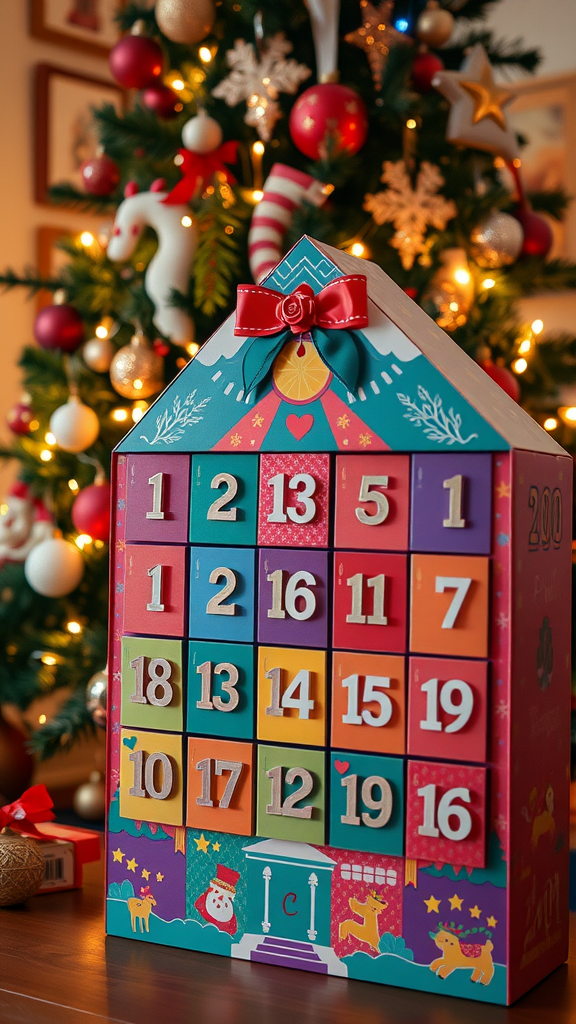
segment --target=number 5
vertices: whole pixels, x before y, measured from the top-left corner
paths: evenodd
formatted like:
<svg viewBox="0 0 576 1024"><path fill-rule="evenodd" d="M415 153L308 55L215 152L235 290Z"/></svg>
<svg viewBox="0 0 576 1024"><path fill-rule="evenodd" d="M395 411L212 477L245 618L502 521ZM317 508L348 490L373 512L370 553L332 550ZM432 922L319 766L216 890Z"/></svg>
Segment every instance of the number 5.
<svg viewBox="0 0 576 1024"><path fill-rule="evenodd" d="M389 513L389 503L387 497L381 491L372 489L379 486L384 487L388 486L388 476L371 476L367 475L362 477L361 485L358 500L362 502L374 502L377 507L375 512L371 514L361 508L356 508L355 513L357 518L362 524L369 525L379 525L385 521Z"/></svg>
<svg viewBox="0 0 576 1024"><path fill-rule="evenodd" d="M456 591L442 623L442 629L451 629L455 626L456 619L461 609L472 582L472 578L447 577L437 576L435 587L436 593L444 593L446 590L455 589Z"/></svg>

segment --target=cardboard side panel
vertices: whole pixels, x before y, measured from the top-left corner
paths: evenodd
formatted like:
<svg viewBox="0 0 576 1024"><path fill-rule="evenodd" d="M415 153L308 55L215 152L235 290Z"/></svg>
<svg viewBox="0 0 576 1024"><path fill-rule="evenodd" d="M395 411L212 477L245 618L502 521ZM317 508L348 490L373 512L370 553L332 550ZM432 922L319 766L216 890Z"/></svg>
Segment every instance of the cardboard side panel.
<svg viewBox="0 0 576 1024"><path fill-rule="evenodd" d="M568 946L569 769L570 677L571 534L572 459L517 451L513 455L513 564L512 697L510 833L510 1001L516 999L567 958Z"/></svg>

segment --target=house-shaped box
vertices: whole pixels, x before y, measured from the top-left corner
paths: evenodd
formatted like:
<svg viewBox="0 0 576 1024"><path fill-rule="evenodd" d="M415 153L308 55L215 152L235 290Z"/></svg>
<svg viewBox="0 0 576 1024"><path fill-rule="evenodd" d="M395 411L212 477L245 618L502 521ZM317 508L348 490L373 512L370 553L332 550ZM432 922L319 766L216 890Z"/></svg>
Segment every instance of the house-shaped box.
<svg viewBox="0 0 576 1024"><path fill-rule="evenodd" d="M572 459L378 268L304 237L260 287L243 287L240 305L120 444L114 457L111 608L107 929L112 934L267 963L508 1004L566 959L568 934L569 665Z"/></svg>

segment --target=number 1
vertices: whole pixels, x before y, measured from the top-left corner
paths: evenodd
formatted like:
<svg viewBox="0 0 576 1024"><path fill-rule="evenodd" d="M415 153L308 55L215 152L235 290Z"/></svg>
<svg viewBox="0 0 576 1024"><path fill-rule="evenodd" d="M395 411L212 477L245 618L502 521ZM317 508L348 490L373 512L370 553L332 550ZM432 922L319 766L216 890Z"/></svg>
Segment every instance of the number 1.
<svg viewBox="0 0 576 1024"><path fill-rule="evenodd" d="M163 478L164 474L161 471L148 478L148 484L153 487L153 510L146 512L146 519L153 520L162 520L166 517L162 510L163 490Z"/></svg>
<svg viewBox="0 0 576 1024"><path fill-rule="evenodd" d="M443 481L443 488L450 490L449 501L449 514L448 518L443 520L443 527L448 528L465 528L466 522L462 515L462 505L463 475L456 475Z"/></svg>
<svg viewBox="0 0 576 1024"><path fill-rule="evenodd" d="M164 612L164 605L161 601L162 579L162 565L158 564L147 571L147 575L152 578L152 595L151 600L146 606L148 611L153 611Z"/></svg>

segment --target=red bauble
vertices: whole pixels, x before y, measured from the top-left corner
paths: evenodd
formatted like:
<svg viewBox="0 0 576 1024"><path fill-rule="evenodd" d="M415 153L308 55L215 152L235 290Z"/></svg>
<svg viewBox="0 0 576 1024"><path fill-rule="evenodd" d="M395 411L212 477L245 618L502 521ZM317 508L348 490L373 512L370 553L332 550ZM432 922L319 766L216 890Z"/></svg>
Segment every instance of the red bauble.
<svg viewBox="0 0 576 1024"><path fill-rule="evenodd" d="M164 358L168 356L171 350L169 345L168 345L160 339L158 338L154 340L153 345L154 351L160 356Z"/></svg>
<svg viewBox="0 0 576 1024"><path fill-rule="evenodd" d="M7 424L9 428L14 434L21 435L27 435L30 431L30 424L33 420L34 416L29 404L25 402L17 402L10 410L7 415Z"/></svg>
<svg viewBox="0 0 576 1024"><path fill-rule="evenodd" d="M404 289L405 294L410 298L415 301L417 297L418 293L418 289L414 287L409 286Z"/></svg>
<svg viewBox="0 0 576 1024"><path fill-rule="evenodd" d="M83 163L80 169L83 181L84 188L87 193L98 196L107 196L114 192L120 181L120 172L116 163L108 156L101 154Z"/></svg>
<svg viewBox="0 0 576 1024"><path fill-rule="evenodd" d="M503 389L515 402L519 402L521 393L520 385L514 374L504 367L496 364L489 359L483 361L479 364L489 377Z"/></svg>
<svg viewBox="0 0 576 1024"><path fill-rule="evenodd" d="M543 258L547 256L553 244L553 234L549 223L545 218L535 213L527 206L519 206L514 211L514 215L523 228L524 238L520 255L527 257L538 257Z"/></svg>
<svg viewBox="0 0 576 1024"><path fill-rule="evenodd" d="M175 107L179 101L174 91L168 86L162 84L159 84L148 87L142 94L142 104L151 111L157 114L158 117L166 120L174 118L177 114Z"/></svg>
<svg viewBox="0 0 576 1024"><path fill-rule="evenodd" d="M119 40L110 52L109 65L113 76L118 83L125 88L144 89L156 83L162 73L163 55L160 46L151 38L138 35L129 35Z"/></svg>
<svg viewBox="0 0 576 1024"><path fill-rule="evenodd" d="M66 304L45 306L36 317L33 330L36 341L43 349L60 349L66 352L73 352L84 342L84 327L82 319L77 310Z"/></svg>
<svg viewBox="0 0 576 1024"><path fill-rule="evenodd" d="M323 83L311 87L302 94L292 108L289 120L289 128L292 141L303 154L316 161L322 154L326 143L334 139L339 151L345 150L350 155L357 153L365 143L368 130L368 117L366 108L361 98L350 88L336 83Z"/></svg>
<svg viewBox="0 0 576 1024"><path fill-rule="evenodd" d="M444 64L440 58L426 50L417 54L414 60L412 68L412 83L417 91L421 93L428 93L432 88L432 80L438 72L444 69Z"/></svg>
<svg viewBox="0 0 576 1024"><path fill-rule="evenodd" d="M110 484L106 481L90 485L80 492L74 502L71 514L73 524L78 531L89 535L95 540L108 541L110 526Z"/></svg>

